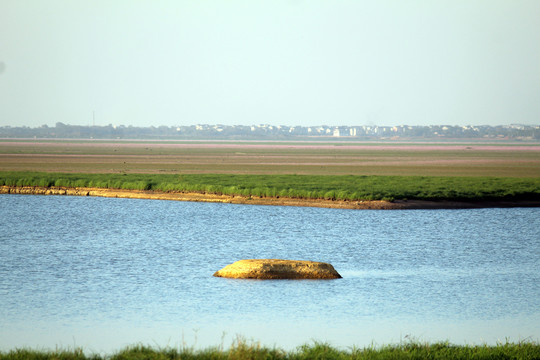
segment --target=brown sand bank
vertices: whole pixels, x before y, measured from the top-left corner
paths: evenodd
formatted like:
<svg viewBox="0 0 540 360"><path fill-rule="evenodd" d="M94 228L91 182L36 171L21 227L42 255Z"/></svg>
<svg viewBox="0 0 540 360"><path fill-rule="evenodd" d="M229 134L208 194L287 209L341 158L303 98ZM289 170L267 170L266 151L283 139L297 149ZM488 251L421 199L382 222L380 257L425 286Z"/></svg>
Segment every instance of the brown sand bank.
<svg viewBox="0 0 540 360"><path fill-rule="evenodd" d="M110 197L115 198L126 198L204 202L259 205L294 206L351 209L375 209L388 210L411 209L450 209L504 207L540 207L540 201L489 201L473 202L406 200L388 201L349 201L314 199L304 199L286 198L233 196L201 193L148 191L98 188L32 187L20 187L0 186L0 194L62 195Z"/></svg>

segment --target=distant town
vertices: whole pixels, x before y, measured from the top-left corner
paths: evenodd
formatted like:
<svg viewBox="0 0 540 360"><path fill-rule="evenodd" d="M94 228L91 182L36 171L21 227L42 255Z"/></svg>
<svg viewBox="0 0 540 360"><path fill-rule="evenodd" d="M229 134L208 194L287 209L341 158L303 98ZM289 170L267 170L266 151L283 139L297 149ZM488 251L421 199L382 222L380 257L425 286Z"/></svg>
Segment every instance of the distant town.
<svg viewBox="0 0 540 360"><path fill-rule="evenodd" d="M240 125L213 125L203 124L187 126L161 126L139 127L118 125L96 126L86 126L70 125L59 122L53 128L46 125L38 127L26 127L8 126L0 127L0 138L70 139L125 139L174 140L314 140L349 140L353 141L386 140L448 140L452 139L534 141L540 140L540 125L527 125L515 124L500 126L453 126L449 125L417 126L400 125L396 126L378 126L374 125L352 126L290 126L261 124L248 126Z"/></svg>

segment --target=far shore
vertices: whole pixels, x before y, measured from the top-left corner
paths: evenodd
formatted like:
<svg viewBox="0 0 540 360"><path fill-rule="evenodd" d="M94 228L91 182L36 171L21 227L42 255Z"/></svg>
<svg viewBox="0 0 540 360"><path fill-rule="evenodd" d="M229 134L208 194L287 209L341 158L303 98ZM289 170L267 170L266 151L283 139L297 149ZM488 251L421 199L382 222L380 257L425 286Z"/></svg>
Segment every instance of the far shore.
<svg viewBox="0 0 540 360"><path fill-rule="evenodd" d="M306 199L275 197L256 197L236 196L191 192L168 192L136 190L129 190L102 188L78 188L56 187L32 187L0 186L0 194L56 195L85 196L92 196L103 197L183 201L259 205L288 206L311 207L366 210L366 209L383 210L428 209L453 209L486 208L535 207L540 207L540 201L479 201L475 202L455 201L396 200L392 201L350 201L315 199Z"/></svg>

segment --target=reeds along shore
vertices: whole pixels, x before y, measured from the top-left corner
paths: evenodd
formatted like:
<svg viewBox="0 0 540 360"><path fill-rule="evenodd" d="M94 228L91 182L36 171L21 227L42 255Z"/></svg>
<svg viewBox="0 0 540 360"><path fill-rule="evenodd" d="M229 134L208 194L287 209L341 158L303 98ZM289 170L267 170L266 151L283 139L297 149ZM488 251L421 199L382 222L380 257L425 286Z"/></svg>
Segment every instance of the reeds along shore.
<svg viewBox="0 0 540 360"><path fill-rule="evenodd" d="M236 341L230 348L216 347L199 350L187 347L175 348L154 348L141 345L126 348L110 355L88 354L82 349L48 351L44 350L18 349L0 353L0 360L54 359L63 360L104 360L157 359L161 360L200 359L230 360L237 359L278 359L282 360L335 359L478 359L540 359L540 344L531 342L498 344L494 346L482 345L477 346L465 345L454 345L447 343L424 344L420 343L411 343L378 347L338 349L325 343L316 343L309 345L303 345L292 351L285 351L278 348L268 348L256 343L250 343L243 341Z"/></svg>
<svg viewBox="0 0 540 360"><path fill-rule="evenodd" d="M26 172L0 172L0 186L17 187L62 188L93 188L146 191L150 190L166 193L192 192L204 194L266 198L284 198L314 200L347 201L384 201L407 200L440 201L540 201L540 178L453 177L391 176L362 176L344 175L340 176L320 175L243 175L221 174L88 174Z"/></svg>

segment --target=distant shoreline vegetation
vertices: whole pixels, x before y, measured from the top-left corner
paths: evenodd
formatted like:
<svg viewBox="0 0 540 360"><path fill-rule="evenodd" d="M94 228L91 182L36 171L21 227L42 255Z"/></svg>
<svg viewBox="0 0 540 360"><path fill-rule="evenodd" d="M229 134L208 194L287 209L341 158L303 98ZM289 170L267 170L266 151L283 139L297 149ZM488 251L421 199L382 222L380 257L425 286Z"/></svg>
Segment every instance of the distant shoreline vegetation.
<svg viewBox="0 0 540 360"><path fill-rule="evenodd" d="M445 342L431 344L414 342L396 345L390 345L378 347L373 346L362 348L352 347L347 350L342 350L325 343L316 342L312 344L299 346L296 350L286 351L275 347L271 348L244 341L236 341L230 348L226 349L221 346L198 350L191 347L175 347L156 348L140 345L128 347L109 355L102 355L94 353L86 354L83 348L47 350L17 349L5 352L0 350L0 360L52 359L75 360L102 360L157 359L161 360L190 359L275 359L290 360L327 359L471 359L540 359L540 344L532 342L503 343L492 346L488 345L455 345Z"/></svg>
<svg viewBox="0 0 540 360"><path fill-rule="evenodd" d="M212 139L233 140L259 140L263 139L272 140L367 140L428 139L441 141L454 139L485 140L502 140L535 141L540 140L540 125L529 125L515 124L496 126L483 125L479 126L436 125L424 126L410 126L406 125L388 126L369 125L347 126L292 126L263 124L257 125L214 125L204 124L185 126L162 126L140 127L120 125L92 126L69 125L59 122L53 127L44 125L37 127L16 127L6 126L0 127L0 138L81 139L135 139L158 140Z"/></svg>
<svg viewBox="0 0 540 360"><path fill-rule="evenodd" d="M540 201L540 178L475 177L409 176L310 175L255 175L221 174L91 174L32 172L0 172L0 186L25 187L37 187L96 188L130 190L149 190L165 192L196 192L210 194L255 197L312 199L357 201L384 200L388 201L401 200L452 201Z"/></svg>

